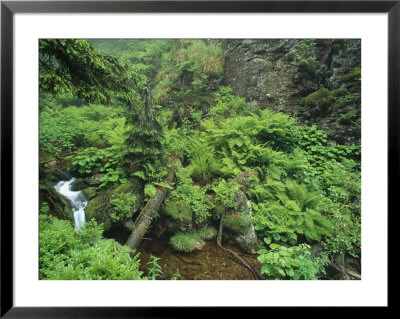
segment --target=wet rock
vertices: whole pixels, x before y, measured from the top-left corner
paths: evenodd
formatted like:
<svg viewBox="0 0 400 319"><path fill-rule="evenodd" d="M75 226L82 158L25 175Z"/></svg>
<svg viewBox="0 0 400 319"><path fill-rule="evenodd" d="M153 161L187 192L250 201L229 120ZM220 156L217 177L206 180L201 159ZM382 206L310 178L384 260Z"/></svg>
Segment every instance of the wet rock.
<svg viewBox="0 0 400 319"><path fill-rule="evenodd" d="M250 184L252 176L258 176L257 171L243 171L236 176L235 180L241 187L234 195L234 199L236 203L236 211L227 215L226 218L224 227L232 233L230 237L240 246L242 250L248 253L256 253L260 246L259 245L257 236L255 230L252 215L252 207L245 194Z"/></svg>
<svg viewBox="0 0 400 319"><path fill-rule="evenodd" d="M88 185L93 186L98 186L102 183L101 178L102 178L106 175L104 174L96 174L87 179L87 181Z"/></svg>
<svg viewBox="0 0 400 319"><path fill-rule="evenodd" d="M90 200L97 196L97 191L96 187L87 187L82 190L86 197Z"/></svg>
<svg viewBox="0 0 400 319"><path fill-rule="evenodd" d="M168 200L167 203L162 206L159 211L162 218L157 224L162 224L165 232L172 233L183 232L193 229L193 224L192 215L193 213L191 208L187 205L173 201L174 200Z"/></svg>
<svg viewBox="0 0 400 319"><path fill-rule="evenodd" d="M87 179L82 178L78 178L70 185L70 189L73 191L79 191L84 189L88 187L89 185Z"/></svg>
<svg viewBox="0 0 400 319"><path fill-rule="evenodd" d="M239 231L235 230L234 240L241 248L245 252L253 254L259 250L259 245L257 236L255 231L254 224L252 216L252 207L245 194L243 191L239 190L235 195L235 200L237 204L237 215L236 219L240 226ZM228 229L233 229L228 225ZM229 221L229 215L226 220Z"/></svg>
<svg viewBox="0 0 400 319"><path fill-rule="evenodd" d="M251 180L251 176L259 177L259 173L256 171L242 171L244 172L240 172L235 178L235 181L241 186L240 189L244 192L246 192L250 186Z"/></svg>
<svg viewBox="0 0 400 319"><path fill-rule="evenodd" d="M133 206L131 210L132 214L136 213L139 210L143 203L143 197L138 194L141 189L141 183L137 180L132 180L124 184L122 184L115 188L104 191L99 194L91 200L89 202L85 209L86 216L86 220L94 219L99 223L104 223L104 230L107 231L110 229L112 222L109 215L113 212L113 207L110 201L113 195L131 192L137 196L137 201ZM126 220L121 220L116 223L122 225Z"/></svg>
<svg viewBox="0 0 400 319"><path fill-rule="evenodd" d="M69 207L65 199L59 194L58 194L53 185L49 182L41 182L39 186L39 214L48 214L53 216L59 219L69 220L73 221L74 217L72 212Z"/></svg>

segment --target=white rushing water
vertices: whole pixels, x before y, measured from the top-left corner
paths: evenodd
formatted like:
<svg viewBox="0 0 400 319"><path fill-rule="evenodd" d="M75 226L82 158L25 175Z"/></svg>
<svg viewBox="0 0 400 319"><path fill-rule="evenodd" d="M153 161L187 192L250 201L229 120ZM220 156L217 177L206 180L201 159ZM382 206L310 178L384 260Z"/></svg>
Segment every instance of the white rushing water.
<svg viewBox="0 0 400 319"><path fill-rule="evenodd" d="M62 181L58 182L55 186L56 191L62 195L66 199L69 201L73 215L74 213L75 227L76 229L80 229L85 222L85 214L84 209L88 202L82 191L71 191L70 186L77 178L73 178L68 181Z"/></svg>

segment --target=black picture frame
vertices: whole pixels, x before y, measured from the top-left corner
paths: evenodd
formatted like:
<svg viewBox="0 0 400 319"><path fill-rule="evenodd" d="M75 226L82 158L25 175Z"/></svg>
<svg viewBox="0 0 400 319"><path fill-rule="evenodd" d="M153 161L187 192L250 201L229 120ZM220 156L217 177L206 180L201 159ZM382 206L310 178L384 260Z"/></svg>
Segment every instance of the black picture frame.
<svg viewBox="0 0 400 319"><path fill-rule="evenodd" d="M188 315L188 308L172 307L167 308L93 307L58 307L54 308L38 307L31 308L19 307L14 307L13 298L13 220L12 216L13 208L13 49L13 21L15 13L124 13L129 12L144 13L148 12L167 13L220 13L224 12L253 13L263 12L274 13L388 13L388 160L388 196L389 212L398 213L398 208L396 203L397 191L399 184L399 159L400 129L399 122L400 72L400 1L341 1L1 1L1 282L1 318L130 318L155 317L174 318ZM204 309L196 313L200 315L211 309ZM224 313L228 315L225 308Z"/></svg>

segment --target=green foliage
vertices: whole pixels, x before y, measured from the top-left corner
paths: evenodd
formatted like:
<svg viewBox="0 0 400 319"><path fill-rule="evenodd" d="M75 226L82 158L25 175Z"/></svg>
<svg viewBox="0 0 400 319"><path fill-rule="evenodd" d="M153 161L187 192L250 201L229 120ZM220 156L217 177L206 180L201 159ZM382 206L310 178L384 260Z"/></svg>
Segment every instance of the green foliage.
<svg viewBox="0 0 400 319"><path fill-rule="evenodd" d="M288 239L290 243L295 244L299 235L304 235L309 242L313 240L320 241L322 236L326 236L331 234L332 225L328 218L320 213L323 203L321 196L316 192L311 191L303 184L298 184L292 180L288 180L284 183L276 180L270 180L248 192L251 200L253 201L255 229L262 232L264 237L271 239L286 241Z"/></svg>
<svg viewBox="0 0 400 319"><path fill-rule="evenodd" d="M299 105L305 107L312 116L316 117L324 115L332 110L340 109L352 103L354 99L350 92L346 88L342 87L331 91L326 88L322 87L321 88L305 97L299 100Z"/></svg>
<svg viewBox="0 0 400 319"><path fill-rule="evenodd" d="M178 77L183 78L189 74L192 79L191 83L194 90L203 89L205 86L209 77L218 77L223 73L224 53L220 46L213 44L208 45L202 40L183 40L179 42L180 48L176 53L175 60L178 67Z"/></svg>
<svg viewBox="0 0 400 319"><path fill-rule="evenodd" d="M360 167L361 151L361 147L356 145L342 145L326 146L327 136L325 132L318 130L316 125L309 127L296 127L296 134L299 145L306 153L305 155L307 159L314 168L318 174L322 174L326 169L325 167L328 162L334 161L342 163L348 160L354 160L354 166L358 168Z"/></svg>
<svg viewBox="0 0 400 319"><path fill-rule="evenodd" d="M93 147L89 147L82 150L78 152L76 152L72 160L72 165L71 170L76 170L82 175L91 174L93 169L102 165L102 161L105 157L103 151Z"/></svg>
<svg viewBox="0 0 400 319"><path fill-rule="evenodd" d="M50 111L46 112L41 112L39 116L39 142L40 150L47 153L57 156L62 150L70 151L75 149L77 144L78 146L83 137L82 133L76 130L75 119L64 117L57 111Z"/></svg>
<svg viewBox="0 0 400 319"><path fill-rule="evenodd" d="M360 66L356 66L347 74L342 77L343 82L350 83L354 83L360 85L361 81L361 68Z"/></svg>
<svg viewBox="0 0 400 319"><path fill-rule="evenodd" d="M295 61L304 58L312 58L316 56L316 40L314 39L305 39L303 40L302 40L295 46L293 48L290 52L290 56L294 57Z"/></svg>
<svg viewBox="0 0 400 319"><path fill-rule="evenodd" d="M70 106L62 108L60 104L51 103L42 106L43 109L40 113L39 126L39 140L40 150L52 154L57 155L62 151L72 151L80 147L102 147L112 145L121 145L124 141L124 134L128 128L125 128L125 119L121 114L121 108L116 106L110 107L95 105L81 106L83 107Z"/></svg>
<svg viewBox="0 0 400 319"><path fill-rule="evenodd" d="M301 244L297 246L287 247L276 244L271 244L270 246L271 250L263 249L260 250L258 259L262 264L261 273L266 275L274 279L310 280L317 280L321 274L325 274L325 269L328 260L326 255L316 256L311 256L310 246L306 244Z"/></svg>
<svg viewBox="0 0 400 319"><path fill-rule="evenodd" d="M185 168L181 167L176 171L177 182L176 188L171 192L166 201L167 207L169 203L174 202L180 207L186 210L190 207L190 209L194 214L196 224L204 221L211 215L210 212L212 206L209 195L206 194L206 190L198 185L194 185L190 176L190 167Z"/></svg>
<svg viewBox="0 0 400 319"><path fill-rule="evenodd" d="M333 104L335 100L333 96L331 95L329 90L327 88L321 87L320 89L304 98L299 101L299 104L307 108L311 109L315 109L322 114L326 113Z"/></svg>
<svg viewBox="0 0 400 319"><path fill-rule="evenodd" d="M123 169L119 167L114 168L107 168L106 173L100 180L102 183L97 187L100 189L115 188L117 185L126 183L128 181L127 176L127 175Z"/></svg>
<svg viewBox="0 0 400 319"><path fill-rule="evenodd" d="M178 232L173 236L171 237L169 242L174 249L178 251L186 252L190 252L196 249L197 246L199 241L199 238L197 234L192 232Z"/></svg>
<svg viewBox="0 0 400 319"><path fill-rule="evenodd" d="M326 238L323 244L325 249L331 254L335 255L346 254L346 253L355 258L360 258L361 238L361 215L352 213L349 208L345 208L341 205L336 205L332 219L333 228L332 235Z"/></svg>
<svg viewBox="0 0 400 319"><path fill-rule="evenodd" d="M40 212L44 214L45 214L49 213L50 209L50 207L48 203L46 202L41 202L40 208Z"/></svg>
<svg viewBox="0 0 400 319"><path fill-rule="evenodd" d="M192 210L190 206L190 205L180 202L176 202L172 200L167 200L167 204L163 207L162 212L169 216L175 220L178 220L183 222L184 223L188 224L192 222Z"/></svg>
<svg viewBox="0 0 400 319"><path fill-rule="evenodd" d="M358 116L358 110L353 108L348 112L344 114L342 114L338 121L339 121L340 124L347 125L353 124L356 120Z"/></svg>
<svg viewBox="0 0 400 319"><path fill-rule="evenodd" d="M121 193L123 194L118 194L113 196L110 200L110 204L111 203L113 207L113 211L110 215L111 221L116 222L120 220L125 220L131 217L132 217L132 208L135 203L136 203L137 197L131 193Z"/></svg>
<svg viewBox="0 0 400 319"><path fill-rule="evenodd" d="M246 233L248 229L249 219L248 215L233 213L235 214L230 214L226 216L225 225L226 228L238 234L244 234Z"/></svg>
<svg viewBox="0 0 400 319"><path fill-rule="evenodd" d="M212 189L215 193L214 201L218 212L222 213L226 209L230 209L237 210L237 204L235 200L235 194L239 189L239 185L232 180L227 181L224 179L220 179L213 185Z"/></svg>
<svg viewBox="0 0 400 319"><path fill-rule="evenodd" d="M200 139L195 139L191 138L191 159L190 163L191 171L191 176L196 180L209 181L213 175L218 173L219 169L219 163L215 160L214 155L214 151L212 147L207 144L204 140Z"/></svg>
<svg viewBox="0 0 400 319"><path fill-rule="evenodd" d="M244 115L246 110L246 103L244 98L234 96L231 87L221 86L215 96L214 106L210 109L209 113L211 117L220 118L226 118L230 116L240 115Z"/></svg>
<svg viewBox="0 0 400 319"><path fill-rule="evenodd" d="M157 189L154 185L150 184L146 184L144 188L144 193L146 197L151 198L155 196L157 191Z"/></svg>
<svg viewBox="0 0 400 319"><path fill-rule="evenodd" d="M316 75L322 65L317 58L317 44L315 39L304 39L299 42L289 53L287 57L291 60L293 65L297 66L298 71L301 77L299 77L299 81L306 79L316 78Z"/></svg>
<svg viewBox="0 0 400 319"><path fill-rule="evenodd" d="M130 255L132 251L126 246L122 246L113 240L106 239L102 239L103 228L94 222L88 221L79 233L75 231L73 225L69 222L46 215L39 215L39 278L50 280L140 280L143 273L139 271L139 260L137 255L132 258Z"/></svg>
<svg viewBox="0 0 400 319"><path fill-rule="evenodd" d="M208 226L208 227L200 229L187 232L179 232L170 238L170 243L173 248L178 251L186 252L190 252L196 249L196 248L202 240L210 240L216 237L218 231L214 227Z"/></svg>
<svg viewBox="0 0 400 319"><path fill-rule="evenodd" d="M111 101L111 96L117 96L125 101L129 100L132 84L135 83L135 79L129 75L116 58L109 56L100 54L87 40L67 39L39 39L39 86L41 94L46 92L54 94L65 93L70 93L88 102L98 102L107 104Z"/></svg>
<svg viewBox="0 0 400 319"><path fill-rule="evenodd" d="M205 138L209 145L213 147L215 151L217 159L220 158L221 164L220 172L227 177L231 177L235 176L241 171L256 168L263 171L275 157L280 155L279 151L289 151L293 149L295 145L292 126L296 121L281 113L275 113L267 109L259 111L258 115L242 116L229 118L219 121L218 124L213 121L202 121L202 127L205 131Z"/></svg>
<svg viewBox="0 0 400 319"><path fill-rule="evenodd" d="M171 280L178 280L182 278L181 274L179 273L179 269L178 267L175 273L171 278Z"/></svg>
<svg viewBox="0 0 400 319"><path fill-rule="evenodd" d="M136 171L143 171L147 180L151 181L153 176L152 176L146 171L150 168L162 166L164 159L164 151L163 149L164 137L162 128L157 119L157 111L154 107L153 99L149 88L145 84L141 89L142 103L128 109L127 116L127 124L131 125L131 129L127 134L124 147L124 161L130 169L135 168Z"/></svg>
<svg viewBox="0 0 400 319"><path fill-rule="evenodd" d="M209 240L214 239L217 235L217 231L214 227L210 226L206 226L208 227L202 228L197 230L197 233L200 238L200 239L205 240Z"/></svg>
<svg viewBox="0 0 400 319"><path fill-rule="evenodd" d="M152 280L156 280L158 278L162 278L163 274L162 268L158 263L159 259L160 260L162 259L155 256L151 255L150 256L150 261L146 264L148 264L151 266L148 270L148 275L149 273L148 279Z"/></svg>
<svg viewBox="0 0 400 319"><path fill-rule="evenodd" d="M149 79L154 77L160 65L162 56L170 49L173 43L173 40L165 39L94 39L90 41L101 53L114 56L120 59L128 69L133 70L138 73L145 75Z"/></svg>

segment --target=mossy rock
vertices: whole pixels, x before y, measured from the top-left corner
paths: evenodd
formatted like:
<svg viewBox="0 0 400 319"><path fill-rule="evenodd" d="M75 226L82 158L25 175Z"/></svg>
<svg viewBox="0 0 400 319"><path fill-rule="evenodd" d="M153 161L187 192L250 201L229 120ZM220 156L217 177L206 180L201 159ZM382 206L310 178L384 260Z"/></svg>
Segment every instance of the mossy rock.
<svg viewBox="0 0 400 319"><path fill-rule="evenodd" d="M89 185L86 179L84 178L77 178L70 186L70 190L73 191L79 191L84 189L88 187Z"/></svg>
<svg viewBox="0 0 400 319"><path fill-rule="evenodd" d="M164 214L170 217L174 220L179 221L181 221L185 223L191 223L192 221L192 211L189 205L183 203L179 203L174 201L168 201L166 205L161 209L161 214Z"/></svg>
<svg viewBox="0 0 400 319"><path fill-rule="evenodd" d="M247 191L251 184L252 180L256 179L259 177L259 173L256 171L242 171L235 177L235 181L241 186L240 188L245 192Z"/></svg>
<svg viewBox="0 0 400 319"><path fill-rule="evenodd" d="M89 202L85 209L86 219L87 220L95 219L98 223L104 223L104 230L107 231L110 229L112 222L109 215L113 212L113 207L109 200L114 196L118 194L130 192L134 194L138 194L141 189L141 184L139 180L132 180L128 182L120 185L116 188L107 190L102 192L92 199ZM142 200L140 196L138 196L138 200L132 209L136 209L136 206L142 204ZM122 220L116 223L123 223L124 221Z"/></svg>
<svg viewBox="0 0 400 319"><path fill-rule="evenodd" d="M310 94L306 97L300 100L300 105L304 106L304 107L312 109L316 109L321 112L323 113L327 112L331 104L333 104L334 100L335 100L330 91L326 88L323 88L323 87L318 90Z"/></svg>
<svg viewBox="0 0 400 319"><path fill-rule="evenodd" d="M57 159L52 155L48 153L39 151L39 164L44 164L57 161Z"/></svg>
<svg viewBox="0 0 400 319"><path fill-rule="evenodd" d="M49 182L41 182L39 185L39 214L48 214L53 216L59 219L70 220L74 221L74 217L72 212L68 205L67 201L56 191L53 185ZM42 209L46 206L49 209Z"/></svg>
<svg viewBox="0 0 400 319"><path fill-rule="evenodd" d="M102 183L101 179L106 175L104 174L97 174L92 176L87 179L87 184L91 186L98 186Z"/></svg>
<svg viewBox="0 0 400 319"><path fill-rule="evenodd" d="M357 109L353 109L348 112L342 115L341 116L338 121L339 121L340 124L345 125L350 125L354 123L357 119L358 115L358 111Z"/></svg>
<svg viewBox="0 0 400 319"><path fill-rule="evenodd" d="M356 66L347 74L342 77L343 82L347 83L351 83L360 84L361 82L361 68L360 66Z"/></svg>
<svg viewBox="0 0 400 319"><path fill-rule="evenodd" d="M82 190L83 192L89 200L93 199L97 195L97 191L96 187L87 187Z"/></svg>
<svg viewBox="0 0 400 319"><path fill-rule="evenodd" d="M234 233L244 235L248 230L249 218L247 215L243 214L231 214L226 216L225 225L226 228Z"/></svg>
<svg viewBox="0 0 400 319"><path fill-rule="evenodd" d="M353 102L353 97L347 88L343 87L331 91L323 87L318 90L310 94L306 97L299 100L299 104L304 107L311 118L325 115L331 110L335 110L343 108Z"/></svg>

